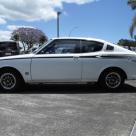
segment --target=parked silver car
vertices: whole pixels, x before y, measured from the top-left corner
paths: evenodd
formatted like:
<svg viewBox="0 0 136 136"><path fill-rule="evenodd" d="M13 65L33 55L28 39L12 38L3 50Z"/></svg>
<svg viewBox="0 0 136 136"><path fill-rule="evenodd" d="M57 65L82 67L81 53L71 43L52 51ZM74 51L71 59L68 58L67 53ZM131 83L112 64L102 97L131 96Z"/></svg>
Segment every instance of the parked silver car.
<svg viewBox="0 0 136 136"><path fill-rule="evenodd" d="M22 83L27 83L31 84L36 83L79 83L98 82L100 85L109 89L116 89L122 86L125 80L136 79L136 53L133 52L116 45L103 40L91 38L73 38L55 38L31 54L13 56L5 57L0 58L0 85L2 89L11 91L20 87Z"/></svg>

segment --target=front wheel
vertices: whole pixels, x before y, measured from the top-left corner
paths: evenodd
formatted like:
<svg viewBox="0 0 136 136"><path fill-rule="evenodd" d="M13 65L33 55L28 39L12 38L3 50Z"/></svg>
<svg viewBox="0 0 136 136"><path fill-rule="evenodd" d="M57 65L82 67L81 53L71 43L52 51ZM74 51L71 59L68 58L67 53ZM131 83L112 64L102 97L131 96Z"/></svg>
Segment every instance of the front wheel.
<svg viewBox="0 0 136 136"><path fill-rule="evenodd" d="M112 70L111 71L107 71L101 74L99 81L99 84L105 88L114 90L120 88L123 84L125 79L123 74L121 72Z"/></svg>
<svg viewBox="0 0 136 136"><path fill-rule="evenodd" d="M21 80L19 76L16 72L10 71L3 71L2 73L1 71L0 78L0 88L1 86L2 90L7 91L12 91L18 89L21 84Z"/></svg>

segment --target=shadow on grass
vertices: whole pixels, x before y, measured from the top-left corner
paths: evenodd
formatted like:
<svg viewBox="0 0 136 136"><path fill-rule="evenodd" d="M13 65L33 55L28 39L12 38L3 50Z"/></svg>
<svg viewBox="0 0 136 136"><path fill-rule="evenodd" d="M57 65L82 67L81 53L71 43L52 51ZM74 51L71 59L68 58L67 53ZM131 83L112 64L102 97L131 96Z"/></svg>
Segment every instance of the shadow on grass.
<svg viewBox="0 0 136 136"><path fill-rule="evenodd" d="M63 85L65 84L61 85L47 84L49 85L26 85L26 86L23 90L19 91L21 90L18 90L11 93L13 94L83 94L100 93L136 93L136 87L134 87L128 84L126 84L121 88L117 90L107 90L103 89L98 86L96 85L98 84L90 85ZM6 92L6 93L10 93L12 92ZM1 93L5 93L5 92L1 92Z"/></svg>

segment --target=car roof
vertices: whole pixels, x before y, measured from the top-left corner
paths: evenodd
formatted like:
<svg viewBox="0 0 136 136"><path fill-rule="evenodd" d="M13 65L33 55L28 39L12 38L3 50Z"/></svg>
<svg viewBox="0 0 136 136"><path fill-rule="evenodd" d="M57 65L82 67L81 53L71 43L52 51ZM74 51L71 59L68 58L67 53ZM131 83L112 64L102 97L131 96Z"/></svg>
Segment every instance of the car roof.
<svg viewBox="0 0 136 136"><path fill-rule="evenodd" d="M87 37L60 37L58 38L52 38L53 40L62 39L63 41L63 39L67 40L65 39L69 40L73 40L71 39L76 40L88 40L88 41L92 40L105 43L108 43L113 44L104 40L95 38Z"/></svg>
<svg viewBox="0 0 136 136"><path fill-rule="evenodd" d="M100 39L88 37L61 37L57 38L51 38L54 40L60 39L64 40L62 39L67 40L73 40L71 39L76 40L85 40L92 41L101 42L107 45L110 45L116 47L117 50L118 48L118 52L120 49L120 51L124 51L128 53L128 52L133 53L133 52L129 50L119 46L120 45L118 45L114 43L113 43Z"/></svg>

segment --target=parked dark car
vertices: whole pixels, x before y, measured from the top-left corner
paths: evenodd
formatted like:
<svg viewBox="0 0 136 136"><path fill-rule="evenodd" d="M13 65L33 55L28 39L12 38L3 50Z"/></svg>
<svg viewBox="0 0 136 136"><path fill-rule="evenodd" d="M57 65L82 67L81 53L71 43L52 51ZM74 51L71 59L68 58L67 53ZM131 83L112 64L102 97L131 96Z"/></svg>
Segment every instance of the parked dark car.
<svg viewBox="0 0 136 136"><path fill-rule="evenodd" d="M0 41L0 57L6 56L17 55L20 53L19 44L17 42L11 41Z"/></svg>

